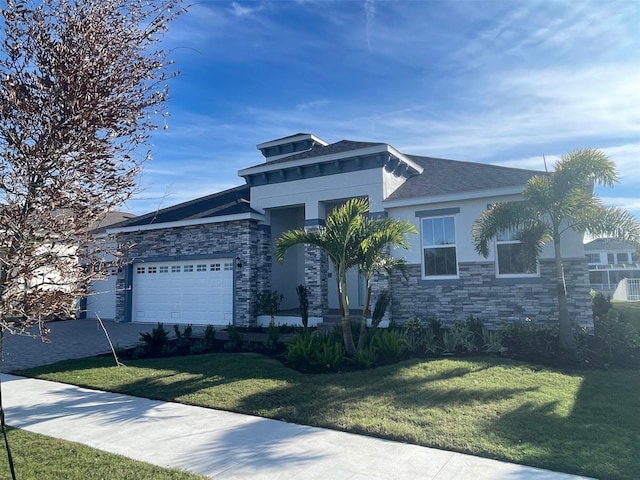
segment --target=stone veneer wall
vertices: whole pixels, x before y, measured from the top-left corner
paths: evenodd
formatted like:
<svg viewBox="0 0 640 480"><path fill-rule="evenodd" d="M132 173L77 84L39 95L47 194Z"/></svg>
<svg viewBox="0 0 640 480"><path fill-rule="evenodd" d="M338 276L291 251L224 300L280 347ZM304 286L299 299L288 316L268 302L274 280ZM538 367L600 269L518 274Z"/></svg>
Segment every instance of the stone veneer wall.
<svg viewBox="0 0 640 480"><path fill-rule="evenodd" d="M436 318L448 325L457 320L463 320L472 315L482 320L488 328L499 328L504 321L523 320L528 317L535 321L548 324L557 322L556 282L552 279L553 261L541 261L540 266L540 277L525 280L495 278L495 264L491 262L459 263L459 280L447 281L421 281L421 265L407 265L408 281L399 273L393 273L391 280L392 301L391 312L393 319L400 323L413 318ZM592 328L591 302L586 259L570 259L564 261L570 316L576 326Z"/></svg>
<svg viewBox="0 0 640 480"><path fill-rule="evenodd" d="M328 255L318 247L309 245L304 245L304 272L306 285L308 289L309 307L309 316L314 317L324 317L328 312L328 282L327 278L328 266Z"/></svg>
<svg viewBox="0 0 640 480"><path fill-rule="evenodd" d="M193 256L209 255L219 257L227 256L234 259L235 307L235 325L255 324L258 312L257 292L269 287L271 275L271 254L269 246L270 232L268 227L259 226L255 221L243 220L229 222L145 231L121 233L118 237L119 247L129 262L134 263L145 259L160 258L165 261L187 258ZM125 321L126 289L123 272L118 277L116 307L116 321ZM242 268L236 268L235 257L240 257Z"/></svg>

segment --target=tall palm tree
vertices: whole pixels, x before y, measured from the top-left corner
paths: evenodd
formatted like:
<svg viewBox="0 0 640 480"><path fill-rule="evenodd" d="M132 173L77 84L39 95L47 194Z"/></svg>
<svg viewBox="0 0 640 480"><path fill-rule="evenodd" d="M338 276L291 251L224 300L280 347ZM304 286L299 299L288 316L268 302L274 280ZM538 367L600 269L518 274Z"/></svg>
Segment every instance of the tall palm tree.
<svg viewBox="0 0 640 480"><path fill-rule="evenodd" d="M614 163L603 153L594 149L581 149L564 154L550 174L535 176L530 179L522 193L524 201L499 203L493 205L483 212L474 224L472 232L475 250L486 258L489 254L489 242L502 232L509 231L517 232L522 243L525 262L530 263L538 258L544 245L553 241L555 278L557 285L560 343L566 350L575 350L575 343L568 308L566 287L561 249L561 240L564 232L571 230L597 237L605 236L640 245L640 225L630 213L617 207L605 207L593 191L594 185L613 186L618 179Z"/></svg>
<svg viewBox="0 0 640 480"><path fill-rule="evenodd" d="M417 234L415 226L410 221L387 218L381 219L366 219L365 224L365 231L364 238L360 245L360 252L358 264L359 269L365 280L366 290L357 349L364 348L366 340L366 333L367 317L370 306L373 275L385 271L389 273L394 269L400 269L404 275L405 260L391 255L386 251L387 247L408 249L410 245L407 236L412 233Z"/></svg>
<svg viewBox="0 0 640 480"><path fill-rule="evenodd" d="M351 329L346 277L347 271L358 263L361 245L365 228L365 215L369 208L367 199L351 199L327 216L326 225L315 231L307 231L303 229L290 230L282 234L277 240L275 249L276 257L280 262L284 261L285 253L290 247L300 244L314 245L325 251L333 265L336 277L340 305L342 313L342 326L345 351L350 356L356 351Z"/></svg>

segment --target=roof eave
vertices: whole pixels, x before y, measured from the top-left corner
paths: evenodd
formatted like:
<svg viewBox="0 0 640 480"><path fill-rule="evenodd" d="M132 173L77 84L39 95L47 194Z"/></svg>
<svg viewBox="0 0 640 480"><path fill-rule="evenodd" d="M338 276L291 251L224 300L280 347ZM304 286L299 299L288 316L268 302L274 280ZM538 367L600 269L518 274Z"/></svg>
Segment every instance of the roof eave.
<svg viewBox="0 0 640 480"><path fill-rule="evenodd" d="M257 212L246 212L237 214L223 215L219 216L167 222L152 223L145 225L140 225L110 229L107 229L106 233L111 234L137 232L173 228L228 222L232 221L245 220L263 221L265 216Z"/></svg>
<svg viewBox="0 0 640 480"><path fill-rule="evenodd" d="M388 153L396 157L417 173L420 174L425 170L418 164L391 146L386 144L382 144L369 147L345 151L327 155L323 155L286 162L280 162L276 164L265 164L247 168L238 171L238 176L245 177L251 175L265 173L284 169L300 167L360 156L380 154L381 153Z"/></svg>
<svg viewBox="0 0 640 480"><path fill-rule="evenodd" d="M384 208L394 208L411 206L424 204L441 203L476 199L493 197L497 197L522 194L524 186L517 187L509 187L497 189L486 189L445 195L427 196L416 197L394 200L383 200Z"/></svg>

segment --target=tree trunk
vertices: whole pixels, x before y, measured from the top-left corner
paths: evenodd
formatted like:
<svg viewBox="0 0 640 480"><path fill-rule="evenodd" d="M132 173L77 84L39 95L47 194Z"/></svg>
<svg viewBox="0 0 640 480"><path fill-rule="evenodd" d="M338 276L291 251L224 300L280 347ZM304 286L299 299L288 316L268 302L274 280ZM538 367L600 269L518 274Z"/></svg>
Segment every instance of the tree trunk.
<svg viewBox="0 0 640 480"><path fill-rule="evenodd" d="M566 284L565 280L563 263L561 255L559 233L554 238L555 270L556 277L559 317L559 339L561 347L568 351L575 352L576 345L570 318L567 299Z"/></svg>
<svg viewBox="0 0 640 480"><path fill-rule="evenodd" d="M341 271L339 274L338 288L343 310L342 315L342 320L343 340L346 354L350 356L355 353L355 346L351 328L350 314L349 301L346 286L346 273Z"/></svg>
<svg viewBox="0 0 640 480"><path fill-rule="evenodd" d="M6 456L12 480L16 480L16 475L14 463L12 454L9 442L5 420L5 414L4 407L2 399L1 380L0 381L0 428L2 432L4 440ZM4 329L0 326L0 368L2 364L3 351Z"/></svg>
<svg viewBox="0 0 640 480"><path fill-rule="evenodd" d="M366 344L367 326L367 318L369 311L370 302L371 296L371 287L370 282L367 281L367 285L363 310L361 322L358 342L357 349L364 349Z"/></svg>

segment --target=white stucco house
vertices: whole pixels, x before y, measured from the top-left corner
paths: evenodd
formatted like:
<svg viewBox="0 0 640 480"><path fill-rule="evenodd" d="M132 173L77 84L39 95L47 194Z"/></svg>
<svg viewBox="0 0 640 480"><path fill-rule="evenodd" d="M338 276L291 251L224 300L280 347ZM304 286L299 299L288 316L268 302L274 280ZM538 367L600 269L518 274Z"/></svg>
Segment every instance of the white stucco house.
<svg viewBox="0 0 640 480"><path fill-rule="evenodd" d="M407 260L408 280L399 275L377 277L374 290L389 289L393 298L389 313L398 323L416 317L435 317L447 323L474 315L490 325L528 317L543 322L557 321L555 285L550 276L553 263L551 249L546 250L535 269L527 269L522 261L518 242L506 236L497 240L488 259L474 252L471 235L472 224L491 202L518 200L527 180L540 172L406 154L387 144L343 140L330 144L313 134L301 133L256 145L264 158L239 172L243 185L122 222L106 231L117 236L120 250L131 263L118 274L117 321L211 324L255 324L258 316L257 293L268 288L284 294L283 311L297 308L296 285L305 284L310 291L310 316L320 322L338 308L335 280L326 256L315 247L301 246L291 249L282 265L274 259L273 246L280 233L293 228L321 228L328 213L349 198L367 197L371 214L410 220L420 233L410 237L411 250L394 252ZM570 311L574 323L588 326L591 321L588 272L582 237L571 233L563 239ZM349 280L351 307L362 306L363 290L358 273L354 271Z"/></svg>

